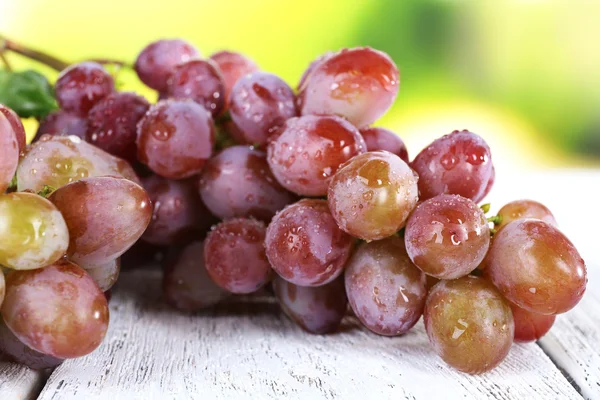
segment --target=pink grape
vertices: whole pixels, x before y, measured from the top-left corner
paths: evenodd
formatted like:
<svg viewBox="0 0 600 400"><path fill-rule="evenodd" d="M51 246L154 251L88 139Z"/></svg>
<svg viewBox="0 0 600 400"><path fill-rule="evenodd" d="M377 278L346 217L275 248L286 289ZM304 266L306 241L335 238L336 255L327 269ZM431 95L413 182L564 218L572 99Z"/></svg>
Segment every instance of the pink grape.
<svg viewBox="0 0 600 400"><path fill-rule="evenodd" d="M121 265L120 258L118 258L101 265L96 265L85 268L86 271L90 276L96 283L102 292L108 292L116 282L119 276L120 270Z"/></svg>
<svg viewBox="0 0 600 400"><path fill-rule="evenodd" d="M341 274L350 255L354 242L353 238L339 229L330 213L325 200L309 199L303 199L287 207L276 215L268 226L265 241L266 254L274 270L284 279L299 286L320 286L332 281Z"/></svg>
<svg viewBox="0 0 600 400"><path fill-rule="evenodd" d="M355 314L368 329L380 335L393 336L405 333L413 327L422 315L427 294L426 277L410 260L407 253L402 239L396 235L382 240L366 243L360 245L349 261L345 273L345 286L349 302Z"/></svg>
<svg viewBox="0 0 600 400"><path fill-rule="evenodd" d="M22 343L6 325L0 316L0 360L2 355L6 355L10 360L28 367L35 370L41 370L49 368L53 368L61 364L64 360L47 355L34 350Z"/></svg>
<svg viewBox="0 0 600 400"><path fill-rule="evenodd" d="M302 91L309 78L318 66L334 54L333 52L326 52L315 59L311 62L307 68L303 73L297 87L298 92Z"/></svg>
<svg viewBox="0 0 600 400"><path fill-rule="evenodd" d="M137 144L139 161L146 165L155 173L169 179L183 179L198 174L211 156L215 142L215 129L211 114L198 104L190 100L169 100L162 101L151 107L147 114L142 118L138 125Z"/></svg>
<svg viewBox="0 0 600 400"><path fill-rule="evenodd" d="M522 219L510 222L495 235L486 260L487 267L483 270L504 296L512 303L533 313L548 315L563 313L570 310L582 299L587 283L587 273L585 263L572 243L555 227L543 221L534 219Z"/></svg>
<svg viewBox="0 0 600 400"><path fill-rule="evenodd" d="M466 275L478 267L483 260L490 246L490 232L488 223L484 213L473 201L458 195L439 195L428 200L417 206L408 220L405 231L405 240L408 253L412 261L424 272L439 279L455 279Z"/></svg>
<svg viewBox="0 0 600 400"><path fill-rule="evenodd" d="M550 330L556 318L556 315L548 315L536 314L519 307L513 304L510 304L514 320L515 327L514 338L514 342L532 342L538 340Z"/></svg>
<svg viewBox="0 0 600 400"><path fill-rule="evenodd" d="M94 177L80 180L57 189L49 198L62 214L69 229L70 239L69 249L67 253L70 259L85 268L104 264L119 257L139 239L150 222L152 214L151 201L146 191L140 186L126 179L117 177Z"/></svg>
<svg viewBox="0 0 600 400"><path fill-rule="evenodd" d="M347 308L347 301L344 286L343 278L339 277L327 284L316 287L302 287L289 282L277 276L273 282L273 289L281 307L285 314L302 328L310 333L321 334L331 333L336 331L341 323Z"/></svg>
<svg viewBox="0 0 600 400"><path fill-rule="evenodd" d="M4 114L0 112L0 195L4 193L10 184L16 171L19 160L19 142L10 121L6 118Z"/></svg>
<svg viewBox="0 0 600 400"><path fill-rule="evenodd" d="M289 119L297 115L293 90L281 79L275 75L263 72L256 72L240 78L233 87L231 93L229 110L232 120L242 135L238 140L245 144L264 145L272 134Z"/></svg>
<svg viewBox="0 0 600 400"><path fill-rule="evenodd" d="M229 107L230 94L233 87L238 80L244 76L259 70L258 66L251 60L242 54L236 52L226 51L221 51L211 55L210 59L218 65L224 79L225 87L225 110Z"/></svg>
<svg viewBox="0 0 600 400"><path fill-rule="evenodd" d="M113 156L94 146L74 136L58 136L44 135L36 142L29 146L19 164L17 171L17 186L19 191L30 190L40 192L46 184L56 189L83 178L108 175L121 176L137 183L139 179L130 165L125 161Z"/></svg>
<svg viewBox="0 0 600 400"><path fill-rule="evenodd" d="M63 110L58 110L50 113L40 122L34 141L35 142L45 134L53 135L66 136L73 135L85 140L86 138L88 127L88 122L87 117L83 117Z"/></svg>
<svg viewBox="0 0 600 400"><path fill-rule="evenodd" d="M499 210L497 215L501 218L500 222L495 224L496 228L499 229L511 222L519 219L532 218L541 220L557 227L557 223L553 215L549 209L541 203L531 200L516 200L505 205Z"/></svg>
<svg viewBox="0 0 600 400"><path fill-rule="evenodd" d="M93 62L83 62L81 63L72 65L60 73L55 85L55 93L59 106L65 111L74 113L81 116L85 116L89 111L99 100L113 92L115 90L113 78L100 64Z"/></svg>
<svg viewBox="0 0 600 400"><path fill-rule="evenodd" d="M198 180L199 192L205 204L213 214L222 219L237 217L254 217L269 222L275 213L294 201L295 196L283 188L274 177L268 165L265 153L247 146L238 145L225 149L209 160Z"/></svg>
<svg viewBox="0 0 600 400"><path fill-rule="evenodd" d="M425 200L441 194L457 194L477 202L481 201L490 189L494 178L494 170L489 146L481 137L467 130L455 131L436 140L418 154L410 165L419 175L419 188L421 200Z"/></svg>
<svg viewBox="0 0 600 400"><path fill-rule="evenodd" d="M418 198L417 177L407 164L397 156L385 151L377 151L364 153L353 158L342 166L334 176L329 186L328 195L329 207L333 216L340 228L351 235L368 241L382 239L395 233L404 226L409 215L417 204Z"/></svg>
<svg viewBox="0 0 600 400"><path fill-rule="evenodd" d="M340 166L353 157L366 151L366 145L357 129L342 118L334 116L308 116L289 119L281 129L272 137L268 147L268 161L274 175L283 187L295 193L305 196L323 196L327 194L327 189L330 181Z"/></svg>
<svg viewBox="0 0 600 400"><path fill-rule="evenodd" d="M0 103L0 119L6 119L12 128L18 143L19 147L19 151L24 151L26 144L26 133L23 125L21 120L17 114L11 109Z"/></svg>
<svg viewBox="0 0 600 400"><path fill-rule="evenodd" d="M441 281L432 288L427 298L424 315L425 329L436 353L449 365L463 372L471 374L480 374L492 369L502 362L512 346L515 325L510 307L496 288L485 279L473 276L466 276L459 279Z"/></svg>
<svg viewBox="0 0 600 400"><path fill-rule="evenodd" d="M301 115L318 114L330 114L342 116L360 129L372 124L390 108L396 98L399 88L399 71L390 57L385 53L366 47L341 50L328 57L317 65L307 78L298 95L298 103Z"/></svg>
<svg viewBox="0 0 600 400"><path fill-rule="evenodd" d="M109 312L105 297L91 277L80 267L64 259L41 269L26 271L12 271L6 278L6 297L1 310L6 324L15 335L26 345L39 352L58 358L75 358L89 354L99 346L104 338L108 328Z"/></svg>
<svg viewBox="0 0 600 400"><path fill-rule="evenodd" d="M393 132L387 129L379 127L370 127L361 129L360 132L366 144L367 151L373 151L384 150L392 153L400 157L404 162L409 163L408 151L402 139Z"/></svg>
<svg viewBox="0 0 600 400"><path fill-rule="evenodd" d="M196 241L187 245L180 250L174 250L175 254L171 255L167 264L163 280L163 292L166 302L177 309L185 311L197 311L217 304L229 296L229 293L214 283L209 276L204 264L204 243L200 241Z"/></svg>
<svg viewBox="0 0 600 400"><path fill-rule="evenodd" d="M168 79L173 70L176 66L199 56L199 52L195 47L183 40L179 39L162 39L149 44L139 54L135 62L134 68L140 80L150 87L162 93L166 93L168 86Z"/></svg>
<svg viewBox="0 0 600 400"><path fill-rule="evenodd" d="M266 231L264 223L248 218L236 218L224 221L214 227L208 235L205 242L204 255L205 266L211 279L218 285L229 292L242 294L254 292L268 283L271 279L273 272L265 254L264 242Z"/></svg>

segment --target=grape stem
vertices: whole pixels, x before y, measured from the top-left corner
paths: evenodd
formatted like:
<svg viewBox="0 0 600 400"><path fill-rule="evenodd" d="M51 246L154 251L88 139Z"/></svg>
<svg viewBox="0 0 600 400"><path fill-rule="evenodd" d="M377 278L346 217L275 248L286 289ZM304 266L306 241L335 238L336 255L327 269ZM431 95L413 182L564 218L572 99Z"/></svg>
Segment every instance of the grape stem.
<svg viewBox="0 0 600 400"><path fill-rule="evenodd" d="M496 225L500 225L502 222L502 216L500 215L495 215L497 216L488 217L487 220L488 222L493 223Z"/></svg>
<svg viewBox="0 0 600 400"><path fill-rule="evenodd" d="M480 206L480 207L484 213L484 214L489 212L490 210L491 204L489 203L487 203Z"/></svg>
<svg viewBox="0 0 600 400"><path fill-rule="evenodd" d="M69 64L55 57L40 51L35 50L6 38L0 34L0 49L8 50L44 64L58 71L61 71L66 68Z"/></svg>
<svg viewBox="0 0 600 400"><path fill-rule="evenodd" d="M133 69L132 65L126 62L118 60L112 59L98 58L100 59L89 59L84 61L88 61L95 62L102 65L115 65L122 68L124 67L126 68Z"/></svg>
<svg viewBox="0 0 600 400"><path fill-rule="evenodd" d="M2 44L0 47L0 61L4 64L7 71L12 72L12 68L9 62L4 53L6 49L5 47L5 43L3 41Z"/></svg>

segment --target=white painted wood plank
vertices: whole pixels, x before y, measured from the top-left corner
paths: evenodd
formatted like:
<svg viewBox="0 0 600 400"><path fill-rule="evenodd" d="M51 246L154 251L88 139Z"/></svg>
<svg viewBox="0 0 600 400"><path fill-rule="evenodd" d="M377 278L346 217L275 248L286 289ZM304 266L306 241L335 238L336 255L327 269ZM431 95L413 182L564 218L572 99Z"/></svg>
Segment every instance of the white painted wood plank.
<svg viewBox="0 0 600 400"><path fill-rule="evenodd" d="M578 306L571 311L558 317L550 332L540 340L540 344L555 362L560 367L571 377L586 399L600 399L600 281L596 278L600 273L598 266L593 266L590 270L590 282L587 292Z"/></svg>
<svg viewBox="0 0 600 400"><path fill-rule="evenodd" d="M35 371L23 366L2 359L2 355L0 355L0 399L5 400L34 400L42 388L46 378L46 373L39 371Z"/></svg>
<svg viewBox="0 0 600 400"><path fill-rule="evenodd" d="M395 338L380 337L362 330L349 318L342 333L326 336L318 336L305 333L283 317L275 303L264 300L236 304L203 314L188 316L176 312L163 305L160 299L159 272L134 271L122 275L111 306L112 318L108 339L95 354L81 359L68 361L55 370L40 396L41 400L84 399L182 399L363 399L367 397L382 399L481 398L504 399L541 398L558 399L581 399L579 395L537 345L516 345L503 365L483 376L468 376L448 368L434 353L428 342L421 323L406 336Z"/></svg>

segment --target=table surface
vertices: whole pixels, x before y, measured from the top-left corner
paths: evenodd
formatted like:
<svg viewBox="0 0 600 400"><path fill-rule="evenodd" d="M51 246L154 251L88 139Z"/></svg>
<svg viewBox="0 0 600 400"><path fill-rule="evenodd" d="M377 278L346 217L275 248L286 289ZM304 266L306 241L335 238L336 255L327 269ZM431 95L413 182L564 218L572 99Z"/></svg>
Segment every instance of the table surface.
<svg viewBox="0 0 600 400"><path fill-rule="evenodd" d="M589 205L600 193L600 171L580 170L560 170L507 175L497 181L491 199L493 209L515 198L532 198L544 203L552 209L561 228L578 247L588 266L589 284L584 298L574 310L559 316L550 332L537 343L515 345L506 360L495 370L479 376L464 375L446 366L435 354L429 344L421 322L406 335L393 338L381 337L367 331L351 318L346 318L340 333L322 336L307 334L288 320L271 299L258 297L236 298L229 303L203 313L188 315L176 312L162 303L160 287L160 270L137 270L123 273L110 304L111 323L106 340L96 352L84 358L67 361L53 371L39 372L18 365L0 361L0 399L115 399L362 399L366 398L389 399L481 398L504 399L542 398L553 399L600 399L600 254L598 250L596 229L600 220Z"/></svg>

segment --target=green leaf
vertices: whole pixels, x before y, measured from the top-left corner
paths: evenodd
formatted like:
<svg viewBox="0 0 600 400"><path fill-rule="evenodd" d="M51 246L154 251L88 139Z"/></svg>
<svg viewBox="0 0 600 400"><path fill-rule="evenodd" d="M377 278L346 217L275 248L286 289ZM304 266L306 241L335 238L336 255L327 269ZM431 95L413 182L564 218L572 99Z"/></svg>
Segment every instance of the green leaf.
<svg viewBox="0 0 600 400"><path fill-rule="evenodd" d="M58 107L54 98L53 88L44 75L32 70L18 72L0 71L0 102L14 110L20 117L25 118L33 117L42 118Z"/></svg>

